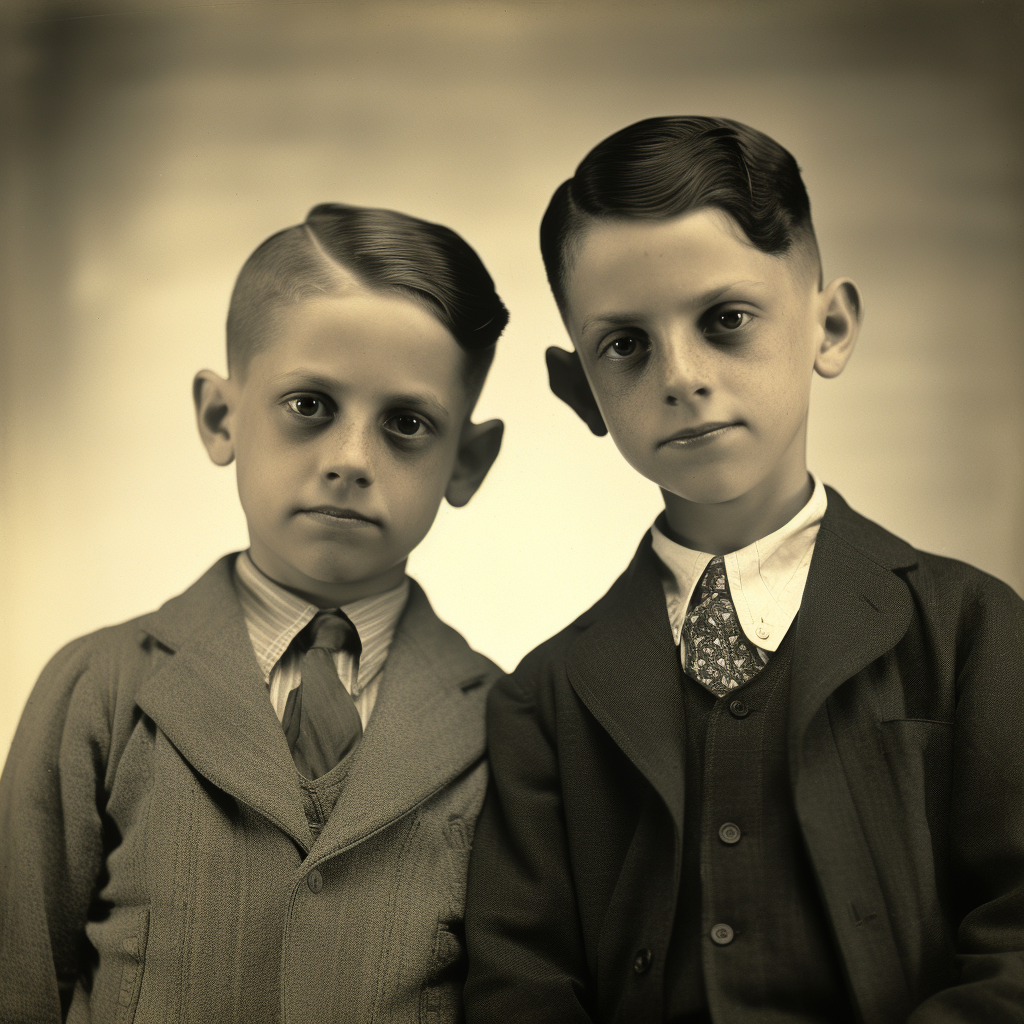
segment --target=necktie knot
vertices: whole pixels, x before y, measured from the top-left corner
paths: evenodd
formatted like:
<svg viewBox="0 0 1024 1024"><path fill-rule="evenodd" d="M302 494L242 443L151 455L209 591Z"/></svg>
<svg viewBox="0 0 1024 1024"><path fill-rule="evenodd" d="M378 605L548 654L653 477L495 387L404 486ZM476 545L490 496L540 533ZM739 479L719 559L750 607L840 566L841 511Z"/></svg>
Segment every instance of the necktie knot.
<svg viewBox="0 0 1024 1024"><path fill-rule="evenodd" d="M306 650L323 649L333 653L345 649L357 657L361 650L361 644L355 626L345 614L339 611L323 611L314 616L306 628Z"/></svg>
<svg viewBox="0 0 1024 1024"><path fill-rule="evenodd" d="M724 559L721 555L716 555L709 562L699 582L698 593L698 603L721 594L727 593L727 583Z"/></svg>

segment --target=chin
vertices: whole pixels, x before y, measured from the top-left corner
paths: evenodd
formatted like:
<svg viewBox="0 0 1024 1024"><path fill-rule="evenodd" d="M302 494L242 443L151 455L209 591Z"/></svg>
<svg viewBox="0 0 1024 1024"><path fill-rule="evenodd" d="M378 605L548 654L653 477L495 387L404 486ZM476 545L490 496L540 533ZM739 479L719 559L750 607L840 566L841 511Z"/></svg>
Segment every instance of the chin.
<svg viewBox="0 0 1024 1024"><path fill-rule="evenodd" d="M306 575L315 582L330 586L345 586L357 584L376 573L373 567L362 564L362 560L328 555L324 555L312 560L304 569Z"/></svg>
<svg viewBox="0 0 1024 1024"><path fill-rule="evenodd" d="M700 505L715 505L730 502L740 498L751 489L750 482L742 480L737 480L734 475L725 473L719 474L710 473L697 478L691 477L681 480L657 481L663 492L671 494L684 501Z"/></svg>

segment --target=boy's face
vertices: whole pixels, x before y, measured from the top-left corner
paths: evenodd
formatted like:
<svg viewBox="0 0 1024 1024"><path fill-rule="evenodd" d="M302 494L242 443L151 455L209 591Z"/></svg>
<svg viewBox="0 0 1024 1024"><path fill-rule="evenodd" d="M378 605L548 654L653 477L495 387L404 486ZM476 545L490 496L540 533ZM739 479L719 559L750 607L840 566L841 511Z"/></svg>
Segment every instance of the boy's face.
<svg viewBox="0 0 1024 1024"><path fill-rule="evenodd" d="M779 259L754 248L731 218L717 209L701 209L667 220L599 220L586 228L567 271L565 319L597 406L618 448L631 465L662 488L670 510L674 499L703 504L727 502L750 495L770 502L779 493L806 488L805 439L811 377L816 366L824 375L838 374L826 327L828 298L818 287L816 260L798 252Z"/></svg>
<svg viewBox="0 0 1024 1024"><path fill-rule="evenodd" d="M197 388L208 387L208 408L223 408L219 434L208 440L203 407L200 397L200 427L215 462L236 461L239 494L248 524L253 561L266 575L325 607L382 591L400 583L406 557L427 532L447 491L454 504L464 504L497 453L497 443L467 495L459 486L472 471L463 464L468 434L487 429L493 442L494 423L478 427L467 422L473 400L465 381L465 355L447 329L412 299L353 286L340 295L311 298L283 310L273 339L251 357L243 378L224 381L205 370L197 379ZM222 389L223 407L215 404Z"/></svg>

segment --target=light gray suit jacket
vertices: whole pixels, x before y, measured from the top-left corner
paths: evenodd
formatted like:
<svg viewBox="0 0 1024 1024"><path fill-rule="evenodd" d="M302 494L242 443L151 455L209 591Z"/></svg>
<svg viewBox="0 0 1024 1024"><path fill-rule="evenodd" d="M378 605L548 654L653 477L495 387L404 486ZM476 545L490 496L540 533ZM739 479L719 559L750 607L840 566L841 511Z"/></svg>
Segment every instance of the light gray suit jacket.
<svg viewBox="0 0 1024 1024"><path fill-rule="evenodd" d="M330 819L314 842L304 813L293 762L253 652L231 579L232 555L155 613L77 640L54 657L29 699L0 784L0 1021L70 1021L445 1022L460 1019L464 956L462 920L467 859L486 781L483 713L487 689L501 671L438 619L415 582L385 666L378 701Z"/></svg>

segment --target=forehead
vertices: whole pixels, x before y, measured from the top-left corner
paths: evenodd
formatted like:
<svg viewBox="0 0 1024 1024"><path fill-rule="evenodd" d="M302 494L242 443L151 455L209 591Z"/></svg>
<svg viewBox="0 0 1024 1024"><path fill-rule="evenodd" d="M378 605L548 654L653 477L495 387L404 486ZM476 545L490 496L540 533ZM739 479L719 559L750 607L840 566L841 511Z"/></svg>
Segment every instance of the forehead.
<svg viewBox="0 0 1024 1024"><path fill-rule="evenodd" d="M766 254L752 245L736 222L727 214L715 208L704 208L671 218L655 220L595 220L582 231L567 267L566 302L570 330L583 328L594 319L605 315L626 316L655 310L666 304L699 304L741 282L770 294L791 290L803 279L796 259Z"/></svg>
<svg viewBox="0 0 1024 1024"><path fill-rule="evenodd" d="M337 379L341 383L388 391L424 387L447 395L454 389L461 390L467 356L448 330L419 302L400 294L353 287L331 295L309 297L278 309L268 343L252 356L247 377L268 378L301 371Z"/></svg>

